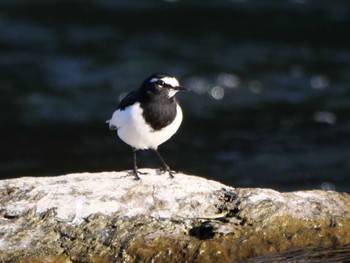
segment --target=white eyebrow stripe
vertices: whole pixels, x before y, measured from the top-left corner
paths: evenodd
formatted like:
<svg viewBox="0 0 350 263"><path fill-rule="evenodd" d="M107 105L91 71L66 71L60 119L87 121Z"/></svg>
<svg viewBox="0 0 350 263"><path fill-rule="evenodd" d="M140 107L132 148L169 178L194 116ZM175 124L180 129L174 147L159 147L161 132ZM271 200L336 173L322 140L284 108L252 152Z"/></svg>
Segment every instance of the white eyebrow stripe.
<svg viewBox="0 0 350 263"><path fill-rule="evenodd" d="M152 78L149 82L151 83L156 82L160 79L156 78Z"/></svg>
<svg viewBox="0 0 350 263"><path fill-rule="evenodd" d="M178 87L179 85L179 83L176 78L172 77L165 77L161 78L153 78L148 82L152 83L157 82L159 80L165 81L163 82L173 87Z"/></svg>

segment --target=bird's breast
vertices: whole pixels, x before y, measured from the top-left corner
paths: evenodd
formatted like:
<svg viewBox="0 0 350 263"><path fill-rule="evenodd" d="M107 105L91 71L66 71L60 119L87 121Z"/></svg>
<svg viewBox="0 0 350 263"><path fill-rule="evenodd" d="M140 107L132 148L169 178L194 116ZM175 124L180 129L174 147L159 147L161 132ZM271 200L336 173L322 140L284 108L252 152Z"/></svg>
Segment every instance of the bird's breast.
<svg viewBox="0 0 350 263"><path fill-rule="evenodd" d="M177 109L178 105L174 99L170 100L158 100L151 103L141 103L140 105L143 111L143 113L142 114L147 124L149 124L152 128L152 129L156 131L160 130L169 125L175 120L177 113Z"/></svg>
<svg viewBox="0 0 350 263"><path fill-rule="evenodd" d="M178 130L183 118L181 108L175 103L174 115L172 111L165 112L158 111L158 120L156 120L156 110L151 114L144 113L146 109L143 109L141 104L139 102L127 107L123 110L117 110L113 115L110 121L110 125L113 125L117 127L118 136L126 143L137 149L147 149L152 148L156 149L159 145L166 141Z"/></svg>

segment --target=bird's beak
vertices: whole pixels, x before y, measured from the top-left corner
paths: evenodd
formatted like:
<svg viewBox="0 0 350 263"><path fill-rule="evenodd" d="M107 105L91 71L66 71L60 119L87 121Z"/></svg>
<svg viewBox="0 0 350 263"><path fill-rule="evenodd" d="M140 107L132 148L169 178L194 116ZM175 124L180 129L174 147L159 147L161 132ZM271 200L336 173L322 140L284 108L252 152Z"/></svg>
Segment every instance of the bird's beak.
<svg viewBox="0 0 350 263"><path fill-rule="evenodd" d="M189 91L191 90L182 86L178 86L176 87L171 88L178 91Z"/></svg>

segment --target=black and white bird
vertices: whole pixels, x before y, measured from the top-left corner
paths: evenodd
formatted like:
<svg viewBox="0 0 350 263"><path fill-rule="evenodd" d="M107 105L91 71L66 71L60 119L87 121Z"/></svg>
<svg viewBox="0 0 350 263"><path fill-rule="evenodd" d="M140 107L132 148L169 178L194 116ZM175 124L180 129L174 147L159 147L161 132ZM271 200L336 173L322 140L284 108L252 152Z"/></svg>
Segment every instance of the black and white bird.
<svg viewBox="0 0 350 263"><path fill-rule="evenodd" d="M158 74L156 73L145 79L140 88L128 94L119 104L116 111L113 113L112 118L108 121L110 130L116 130L120 139L133 148L134 160L134 167L130 172L136 179L140 179L139 174L143 174L137 168L136 154L138 150L142 150L149 149L154 151L160 160L165 171L169 173L170 177L173 178L173 171L171 170L157 150L158 146L166 141L176 133L182 121L183 116L182 111L174 95L178 92L188 90L188 89L181 86L176 78L167 74Z"/></svg>

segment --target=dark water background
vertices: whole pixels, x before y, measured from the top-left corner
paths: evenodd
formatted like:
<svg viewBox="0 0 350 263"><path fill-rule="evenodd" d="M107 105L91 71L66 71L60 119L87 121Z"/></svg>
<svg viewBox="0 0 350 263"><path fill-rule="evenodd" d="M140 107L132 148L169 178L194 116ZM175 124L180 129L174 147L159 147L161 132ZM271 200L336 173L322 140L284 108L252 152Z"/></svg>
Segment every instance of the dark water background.
<svg viewBox="0 0 350 263"><path fill-rule="evenodd" d="M350 192L350 37L350 1L300 0L262 1L258 0L178 1L125 1L68 1L0 0L0 123L1 127L0 146L0 178L27 176L46 176L85 171L125 170L131 168L132 156L130 149L109 131L105 122L112 114L121 96L138 86L145 77L156 71L167 72L178 76L182 83L194 92L179 95L184 113L184 121L180 130L172 139L160 147L160 151L171 167L187 173L201 175L237 187L267 187L285 191L305 189L327 189ZM139 157L139 167L159 167L157 160L152 153L144 152Z"/></svg>

